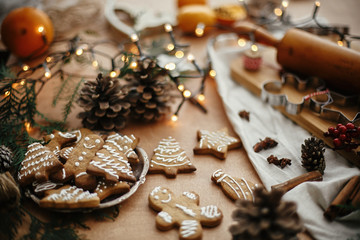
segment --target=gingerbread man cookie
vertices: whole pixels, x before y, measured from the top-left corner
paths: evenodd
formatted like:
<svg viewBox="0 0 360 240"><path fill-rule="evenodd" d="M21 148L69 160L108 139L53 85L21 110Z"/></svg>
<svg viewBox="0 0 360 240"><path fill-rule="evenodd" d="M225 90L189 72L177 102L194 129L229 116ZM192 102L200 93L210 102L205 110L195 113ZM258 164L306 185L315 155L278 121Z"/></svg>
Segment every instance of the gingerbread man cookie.
<svg viewBox="0 0 360 240"><path fill-rule="evenodd" d="M25 158L21 164L21 167L18 173L18 180L20 185L23 186L30 184L36 180L39 182L43 182L47 181L50 174L55 172L63 168L63 164L62 164L51 150L41 144L36 142L28 146L28 149L25 155Z"/></svg>
<svg viewBox="0 0 360 240"><path fill-rule="evenodd" d="M223 172L222 169L217 169L212 175L211 180L221 187L221 188L226 196L227 196L233 200L242 199L247 200L254 201L254 198L253 191L258 185L246 180L243 178L234 178L231 176Z"/></svg>
<svg viewBox="0 0 360 240"><path fill-rule="evenodd" d="M135 182L136 179L129 163L125 155L122 151L123 148L121 146L122 139L115 136L111 134L106 140L101 150L96 153L96 156L92 160L87 168L87 172L93 175L98 176L104 177L107 181L116 182L123 180L126 181Z"/></svg>
<svg viewBox="0 0 360 240"><path fill-rule="evenodd" d="M53 180L61 182L65 182L72 178L76 179L75 180L75 185L82 188L86 190L91 190L95 188L97 184L96 177L88 174L86 170L91 160L95 157L95 153L99 151L102 147L105 141L99 136L95 134L91 134L82 138L70 152L66 155L67 159L63 170L59 171L51 176ZM65 155L61 153L68 151L68 148L63 148L60 155L64 157Z"/></svg>
<svg viewBox="0 0 360 240"><path fill-rule="evenodd" d="M91 193L75 186L66 185L58 189L45 192L45 198L41 199L39 203L40 207L49 208L90 208L99 206L100 200L96 193Z"/></svg>
<svg viewBox="0 0 360 240"><path fill-rule="evenodd" d="M214 227L220 224L223 216L221 211L216 207L218 206L211 205L203 207L199 207L199 196L193 192L185 192L177 198L169 189L159 186L154 188L152 192L149 195L149 203L150 207L159 212L156 217L156 226L161 230L168 230L176 226L179 226L179 233L180 239L201 239L202 235L202 226L209 227Z"/></svg>
<svg viewBox="0 0 360 240"><path fill-rule="evenodd" d="M44 137L44 141L49 143L45 146L47 147L52 151L53 151L56 156L59 157L61 148L65 145L76 141L77 140L77 136L75 134L69 133L65 133L55 130L50 134Z"/></svg>
<svg viewBox="0 0 360 240"><path fill-rule="evenodd" d="M178 142L172 137L170 137L161 140L158 147L154 149L154 154L151 160L150 164L149 173L165 173L166 177L175 178L177 173L186 173L195 171L196 167L192 164L190 160L186 155L185 151L181 148Z"/></svg>
<svg viewBox="0 0 360 240"><path fill-rule="evenodd" d="M228 132L226 128L213 132L205 130L201 130L197 133L199 141L197 145L194 149L194 154L211 154L221 159L225 159L227 155L228 150L236 148L241 147L241 142L239 138L232 137L228 135Z"/></svg>

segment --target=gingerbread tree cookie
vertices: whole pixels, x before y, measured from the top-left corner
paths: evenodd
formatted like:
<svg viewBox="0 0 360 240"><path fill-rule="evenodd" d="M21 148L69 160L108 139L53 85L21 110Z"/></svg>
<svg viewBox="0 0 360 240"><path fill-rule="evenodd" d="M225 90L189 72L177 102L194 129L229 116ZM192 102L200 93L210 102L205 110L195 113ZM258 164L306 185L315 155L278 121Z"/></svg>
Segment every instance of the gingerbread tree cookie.
<svg viewBox="0 0 360 240"><path fill-rule="evenodd" d="M223 216L221 211L215 205L210 205L203 207L199 207L199 196L193 192L184 192L181 196L177 197L168 189L163 187L157 186L153 190L149 195L149 203L150 207L159 212L156 217L156 225L159 230L168 230L176 226L179 226L179 234L180 239L201 239L202 235L202 226L209 227L214 227L220 224Z"/></svg>
<svg viewBox="0 0 360 240"><path fill-rule="evenodd" d="M111 140L116 141L118 149L125 154L125 155L130 163L137 163L139 160L137 155L135 151L134 150L138 144L140 140L140 139L132 134L130 135L126 135L114 134L107 137L107 140Z"/></svg>
<svg viewBox="0 0 360 240"><path fill-rule="evenodd" d="M59 170L63 168L63 164L62 164L51 150L41 144L36 142L28 146L28 149L25 155L25 159L23 161L20 169L18 173L18 180L21 186L25 186L32 183L36 180L39 182L43 182L47 181L50 174Z"/></svg>
<svg viewBox="0 0 360 240"><path fill-rule="evenodd" d="M166 177L175 178L177 173L183 173L192 172L196 170L195 166L192 164L190 160L186 155L185 151L181 148L178 142L172 137L170 137L161 140L158 147L154 149L154 154L151 160L150 164L149 173L165 173Z"/></svg>
<svg viewBox="0 0 360 240"><path fill-rule="evenodd" d="M130 189L130 185L126 182L121 181L119 182L114 183L103 181L104 180L99 180L96 188L94 191L94 193L96 193L100 199L100 201L112 195L122 194L128 192Z"/></svg>
<svg viewBox="0 0 360 240"><path fill-rule="evenodd" d="M66 148L62 149L60 155L64 157L65 155L67 158L66 162L64 165L64 169L56 173L51 176L54 180L61 182L65 182L70 179L75 178L75 185L82 188L86 190L91 190L95 188L97 184L96 177L88 174L86 171L86 169L90 162L95 156L95 153L99 151L102 147L105 141L99 136L95 134L91 134L82 138L70 152L66 155L62 154L64 152L70 150Z"/></svg>
<svg viewBox="0 0 360 240"><path fill-rule="evenodd" d="M122 139L115 137L110 136L106 140L101 150L97 152L95 157L92 160L87 168L87 172L93 175L98 176L104 177L107 181L116 182L123 180L126 181L135 182L136 179L127 158L123 152L122 152L120 144L122 143Z"/></svg>
<svg viewBox="0 0 360 240"><path fill-rule="evenodd" d="M96 207L100 204L100 200L96 193L91 193L75 186L67 185L55 190L50 190L45 193L45 197L39 201L39 206L46 208L89 208Z"/></svg>
<svg viewBox="0 0 360 240"><path fill-rule="evenodd" d="M228 150L236 148L241 147L241 142L239 138L232 137L228 135L228 132L226 128L214 132L203 130L199 130L197 133L199 141L197 145L194 149L194 154L211 154L221 159L225 159L227 155Z"/></svg>
<svg viewBox="0 0 360 240"><path fill-rule="evenodd" d="M221 188L226 196L227 196L233 200L241 199L253 201L254 199L253 191L257 186L257 184L253 184L252 182L248 181L247 181L243 178L234 178L231 176L223 172L222 169L217 169L212 175L211 180L221 187Z"/></svg>

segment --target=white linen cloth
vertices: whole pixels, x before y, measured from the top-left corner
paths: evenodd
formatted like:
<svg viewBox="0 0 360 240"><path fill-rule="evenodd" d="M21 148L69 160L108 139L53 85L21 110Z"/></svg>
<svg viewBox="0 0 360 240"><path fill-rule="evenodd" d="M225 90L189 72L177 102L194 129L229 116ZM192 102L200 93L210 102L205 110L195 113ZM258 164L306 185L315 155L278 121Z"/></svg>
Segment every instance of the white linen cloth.
<svg viewBox="0 0 360 240"><path fill-rule="evenodd" d="M278 184L307 172L301 165L301 144L312 135L296 124L256 96L239 84L231 79L230 72L230 65L233 60L240 57L245 48L229 47L214 48L210 41L208 45L208 52L213 68L216 72L216 81L219 94L222 98L226 113L236 133L241 137L244 147L248 154L249 158L265 187L270 190L272 185ZM296 202L298 206L298 212L304 222L305 227L315 239L359 239L360 229L360 210L340 219L330 222L324 218L323 213L347 181L352 177L360 174L360 170L352 165L345 159L330 148L326 148L325 154L326 166L323 182L307 182L299 185L284 195L283 200ZM269 136L278 142L276 148L265 150L258 153L254 152L253 147L259 140ZM291 165L282 169L267 162L267 157L272 154L280 158L285 157L291 159ZM250 122L240 118L238 114L242 110L250 111Z"/></svg>

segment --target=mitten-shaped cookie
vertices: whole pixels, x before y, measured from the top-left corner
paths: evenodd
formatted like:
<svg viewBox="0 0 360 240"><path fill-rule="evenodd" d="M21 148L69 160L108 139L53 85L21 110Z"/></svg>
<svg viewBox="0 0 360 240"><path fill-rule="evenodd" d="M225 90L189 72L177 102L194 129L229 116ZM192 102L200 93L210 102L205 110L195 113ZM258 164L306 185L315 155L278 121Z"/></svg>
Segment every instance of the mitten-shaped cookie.
<svg viewBox="0 0 360 240"><path fill-rule="evenodd" d="M25 158L21 164L21 167L18 173L18 180L20 185L25 186L32 183L36 180L39 182L44 182L48 180L50 174L55 172L63 168L63 165L58 159L52 151L48 148L39 143L34 143L29 145L26 153Z"/></svg>
<svg viewBox="0 0 360 240"><path fill-rule="evenodd" d="M45 146L47 147L52 151L53 151L56 156L59 157L60 152L61 148L65 145L76 141L77 140L77 136L75 134L69 133L65 133L55 130L50 134L44 137L44 141L49 143Z"/></svg>
<svg viewBox="0 0 360 240"><path fill-rule="evenodd" d="M210 205L203 207L199 207L199 196L193 192L183 192L182 196L176 197L169 189L159 186L154 188L152 192L149 195L149 203L150 207L159 212L156 217L156 226L161 230L168 230L176 226L179 226L179 235L180 239L194 240L195 239L201 239L202 235L202 226L210 227L214 227L220 224L223 216L221 211L215 205Z"/></svg>
<svg viewBox="0 0 360 240"><path fill-rule="evenodd" d="M96 156L92 160L87 168L87 172L93 175L98 176L104 177L108 181L114 182L125 181L135 182L136 179L133 173L130 165L125 155L122 151L122 147L120 146L122 139L116 137L112 137L113 135L107 138L101 150L96 153Z"/></svg>
<svg viewBox="0 0 360 240"><path fill-rule="evenodd" d="M101 137L95 134L90 134L80 140L72 150L66 155L61 153L70 150L66 148L62 149L60 155L68 157L64 165L64 169L51 176L55 181L65 182L73 178L75 179L75 185L86 190L91 190L95 188L97 184L96 177L87 173L86 169L90 162L95 156L96 152L97 152L103 147L104 141Z"/></svg>

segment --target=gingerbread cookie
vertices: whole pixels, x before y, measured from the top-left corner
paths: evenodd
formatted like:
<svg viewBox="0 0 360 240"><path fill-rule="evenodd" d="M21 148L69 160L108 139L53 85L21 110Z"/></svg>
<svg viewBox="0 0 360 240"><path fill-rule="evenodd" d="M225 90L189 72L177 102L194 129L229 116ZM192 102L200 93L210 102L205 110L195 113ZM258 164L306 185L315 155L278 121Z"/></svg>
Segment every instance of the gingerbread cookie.
<svg viewBox="0 0 360 240"><path fill-rule="evenodd" d="M218 206L211 205L204 207L199 207L199 196L193 192L184 192L181 196L177 197L168 189L159 186L154 188L152 192L149 195L149 203L150 207L159 212L156 217L156 225L159 230L168 230L176 226L179 226L179 231L180 239L201 239L202 235L202 226L209 227L214 227L220 224L223 216L221 211L216 207Z"/></svg>
<svg viewBox="0 0 360 240"><path fill-rule="evenodd" d="M127 135L114 134L107 137L107 140L113 140L117 142L117 145L118 149L124 153L130 163L134 163L134 164L139 162L139 159L135 151L134 151L140 139L132 134L128 136L129 135Z"/></svg>
<svg viewBox="0 0 360 240"><path fill-rule="evenodd" d="M50 134L44 137L44 141L49 143L45 146L47 147L52 151L53 151L56 156L59 157L60 153L60 149L65 145L76 141L77 140L77 136L75 134L69 133L65 133L55 130Z"/></svg>
<svg viewBox="0 0 360 240"><path fill-rule="evenodd" d="M66 163L64 164L64 168L51 176L53 180L61 182L65 182L73 178L75 179L75 185L82 188L86 190L91 190L95 188L97 184L96 177L88 174L86 170L91 160L95 157L95 153L99 151L102 147L105 141L99 136L95 134L91 134L82 138L70 152L66 155L67 159ZM64 157L63 152L67 151L68 147L61 150L60 155Z"/></svg>
<svg viewBox="0 0 360 240"><path fill-rule="evenodd" d="M225 159L227 155L228 150L236 148L241 147L241 142L239 138L232 137L228 135L228 132L226 128L213 132L205 130L201 130L197 133L199 141L197 145L194 149L194 154L211 154L221 159Z"/></svg>
<svg viewBox="0 0 360 240"><path fill-rule="evenodd" d="M34 193L39 196L42 196L44 193L45 192L49 190L55 189L64 185L61 183L56 183L49 180L48 181L40 183L37 181L33 182L32 185Z"/></svg>
<svg viewBox="0 0 360 240"><path fill-rule="evenodd" d="M232 200L243 199L247 200L254 201L254 198L253 191L258 185L251 182L247 181L243 178L234 178L231 176L225 173L220 169L217 169L212 175L211 180L221 187L225 195L232 199Z"/></svg>
<svg viewBox="0 0 360 240"><path fill-rule="evenodd" d="M112 195L123 194L129 191L130 189L130 185L126 182L121 181L116 183L112 183L106 182L102 180L99 180L96 188L94 191L94 193L96 193L100 199L100 201Z"/></svg>
<svg viewBox="0 0 360 240"><path fill-rule="evenodd" d="M166 177L175 178L178 172L181 173L185 173L192 172L196 170L195 166L191 163L190 159L187 157L185 152L180 146L178 142L172 137L170 137L161 140L157 148L154 149L154 154L152 157L150 164L149 173L165 173Z"/></svg>
<svg viewBox="0 0 360 240"><path fill-rule="evenodd" d="M40 207L49 208L90 208L99 206L100 200L96 193L91 193L75 186L67 185L55 190L50 190L45 193L45 198L41 199L39 203Z"/></svg>
<svg viewBox="0 0 360 240"><path fill-rule="evenodd" d="M40 182L44 182L47 181L50 174L59 170L63 168L63 164L62 164L51 150L41 144L36 142L28 146L27 151L25 155L25 158L21 164L21 167L18 173L18 180L20 185L23 186L30 184L36 180Z"/></svg>
<svg viewBox="0 0 360 240"><path fill-rule="evenodd" d="M111 134L106 140L101 150L97 152L95 157L92 160L87 168L87 173L97 176L104 177L107 181L116 182L123 180L126 181L135 182L136 179L133 173L130 165L125 155L121 150L120 144L123 140Z"/></svg>

